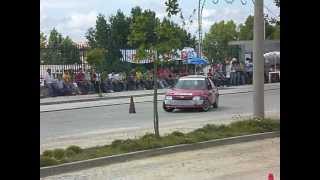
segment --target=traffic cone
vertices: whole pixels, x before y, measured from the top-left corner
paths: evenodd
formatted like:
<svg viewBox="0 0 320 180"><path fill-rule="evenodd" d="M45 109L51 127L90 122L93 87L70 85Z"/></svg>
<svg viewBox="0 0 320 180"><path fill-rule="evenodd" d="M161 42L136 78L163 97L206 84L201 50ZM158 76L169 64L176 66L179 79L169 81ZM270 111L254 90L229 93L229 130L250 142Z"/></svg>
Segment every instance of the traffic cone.
<svg viewBox="0 0 320 180"><path fill-rule="evenodd" d="M129 113L136 113L134 103L132 95L130 98L130 102Z"/></svg>
<svg viewBox="0 0 320 180"><path fill-rule="evenodd" d="M272 173L269 173L268 178L268 180L274 180L274 177Z"/></svg>

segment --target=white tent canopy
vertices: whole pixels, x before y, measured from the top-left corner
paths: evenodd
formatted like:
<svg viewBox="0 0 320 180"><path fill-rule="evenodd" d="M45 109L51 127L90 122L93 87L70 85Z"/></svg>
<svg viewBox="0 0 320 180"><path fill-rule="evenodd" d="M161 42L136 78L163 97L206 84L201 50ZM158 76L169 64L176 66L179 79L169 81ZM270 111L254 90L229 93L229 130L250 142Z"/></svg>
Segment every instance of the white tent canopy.
<svg viewBox="0 0 320 180"><path fill-rule="evenodd" d="M265 62L265 63L270 64L280 64L280 52L278 51L272 51L274 52L269 52L264 54Z"/></svg>

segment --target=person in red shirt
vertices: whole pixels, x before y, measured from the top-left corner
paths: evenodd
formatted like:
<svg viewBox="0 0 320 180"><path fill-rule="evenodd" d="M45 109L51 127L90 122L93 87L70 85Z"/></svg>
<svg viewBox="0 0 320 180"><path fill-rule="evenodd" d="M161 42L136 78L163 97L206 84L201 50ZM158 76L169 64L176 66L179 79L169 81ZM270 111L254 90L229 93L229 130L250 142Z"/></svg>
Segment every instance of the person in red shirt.
<svg viewBox="0 0 320 180"><path fill-rule="evenodd" d="M87 94L88 92L87 87L86 89L85 74L82 70L82 68L80 68L78 73L77 73L75 77L75 81L77 84L80 90L81 94Z"/></svg>

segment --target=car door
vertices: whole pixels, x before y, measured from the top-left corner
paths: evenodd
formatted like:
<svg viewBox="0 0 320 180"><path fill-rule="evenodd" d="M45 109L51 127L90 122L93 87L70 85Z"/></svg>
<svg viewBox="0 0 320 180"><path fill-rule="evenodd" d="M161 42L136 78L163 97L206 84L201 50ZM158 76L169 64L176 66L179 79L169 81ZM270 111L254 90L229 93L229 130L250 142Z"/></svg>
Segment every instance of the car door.
<svg viewBox="0 0 320 180"><path fill-rule="evenodd" d="M210 79L206 78L206 82L208 91L208 99L211 105L212 104L215 102L215 96L214 98L215 91L212 83Z"/></svg>

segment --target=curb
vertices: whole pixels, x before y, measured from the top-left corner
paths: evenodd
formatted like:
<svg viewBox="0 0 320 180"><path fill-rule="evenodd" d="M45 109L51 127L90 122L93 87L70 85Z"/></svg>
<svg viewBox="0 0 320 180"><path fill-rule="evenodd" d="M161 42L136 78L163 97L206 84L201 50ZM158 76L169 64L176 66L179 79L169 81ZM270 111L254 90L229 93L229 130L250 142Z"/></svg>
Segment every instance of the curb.
<svg viewBox="0 0 320 180"><path fill-rule="evenodd" d="M98 105L83 107L78 107L66 108L62 109L48 110L40 111L40 113L52 112L59 111L73 110L78 109L93 108L98 107L109 106L113 106L120 105L131 104L129 103L116 103L112 104ZM251 90L247 91L242 91L236 92L222 93L218 94L221 96L225 95L240 94L244 93L255 92ZM134 97L140 97L153 96L153 94L145 94L141 95L133 96ZM132 96L122 96L120 97L112 98L108 97L111 99L116 99L129 98ZM134 103L142 103L149 102L153 102L153 100L143 100L145 101L140 101ZM281 88L274 88L272 89L267 89L263 91L266 91L277 90ZM163 95L166 93L158 93L158 97L159 95ZM162 99L158 99L157 101L162 101ZM100 100L105 100L103 99L97 99ZM93 101L98 101L96 100L90 100ZM86 102L88 102L87 100ZM41 104L40 105L41 107Z"/></svg>
<svg viewBox="0 0 320 180"><path fill-rule="evenodd" d="M39 104L41 105L45 105L62 104L67 103L84 102L88 102L95 101L106 100L115 99L130 98L131 96L134 97L139 97L150 96L154 94L152 93L145 93L147 94L131 95L120 96L110 97L98 97L87 99L80 99L65 101L48 102L44 102ZM162 95L166 93L164 93L158 93L158 95Z"/></svg>
<svg viewBox="0 0 320 180"><path fill-rule="evenodd" d="M253 141L258 140L262 140L268 138L280 137L280 132L279 131L275 132L270 132L239 136L220 139L213 140L202 142L190 144L183 144L179 145L153 149L133 152L129 153L98 158L87 160L75 162L54 166L40 168L40 178L66 173L83 170L85 169L117 163L141 159L153 156L162 155L180 152L193 150L197 150L210 147L222 145L228 145L237 143Z"/></svg>
<svg viewBox="0 0 320 180"><path fill-rule="evenodd" d="M152 93L148 93L135 95L125 95L121 96L107 97L97 97L82 99L78 99L65 101L61 101L45 102L41 103L40 101L40 105L47 105L60 104L67 103L84 102L88 102L95 101L106 100L115 99L130 98L131 96L134 97L140 97L149 96L153 95L153 91ZM220 89L218 90L222 90L235 89L232 87L227 88L229 87ZM160 94L158 91L158 95L164 95L165 93L166 92L161 92ZM250 92L252 91L247 91ZM44 99L43 97L42 99Z"/></svg>

